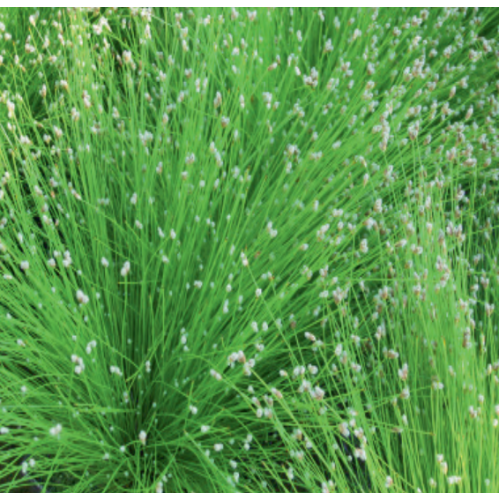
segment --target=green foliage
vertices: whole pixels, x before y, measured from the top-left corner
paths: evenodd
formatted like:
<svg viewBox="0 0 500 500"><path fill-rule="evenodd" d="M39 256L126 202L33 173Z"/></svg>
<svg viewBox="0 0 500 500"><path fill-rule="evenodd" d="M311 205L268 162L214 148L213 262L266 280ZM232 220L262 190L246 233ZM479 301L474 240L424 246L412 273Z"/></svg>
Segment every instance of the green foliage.
<svg viewBox="0 0 500 500"><path fill-rule="evenodd" d="M103 492L383 492L388 491L499 492L498 405L498 9L65 9L1 9L0 45L0 491Z"/></svg>

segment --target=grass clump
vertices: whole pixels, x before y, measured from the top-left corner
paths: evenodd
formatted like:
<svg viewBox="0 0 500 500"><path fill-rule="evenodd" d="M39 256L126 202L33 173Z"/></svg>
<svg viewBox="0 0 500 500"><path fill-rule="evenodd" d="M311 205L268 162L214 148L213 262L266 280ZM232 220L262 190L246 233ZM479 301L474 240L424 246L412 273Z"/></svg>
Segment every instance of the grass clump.
<svg viewBox="0 0 500 500"><path fill-rule="evenodd" d="M2 9L0 31L0 251L0 491L31 489L56 492L317 492L498 492L498 10L486 9L113 9Z"/></svg>

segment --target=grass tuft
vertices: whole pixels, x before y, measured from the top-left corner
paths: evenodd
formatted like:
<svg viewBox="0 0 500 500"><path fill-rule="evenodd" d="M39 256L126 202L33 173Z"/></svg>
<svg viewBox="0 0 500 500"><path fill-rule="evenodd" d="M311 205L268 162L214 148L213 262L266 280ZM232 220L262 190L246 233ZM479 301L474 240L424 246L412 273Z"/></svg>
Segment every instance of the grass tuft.
<svg viewBox="0 0 500 500"><path fill-rule="evenodd" d="M0 491L97 492L499 492L498 377L499 272L498 217L498 10L486 8L308 9L134 8L59 9L1 8L0 23Z"/></svg>

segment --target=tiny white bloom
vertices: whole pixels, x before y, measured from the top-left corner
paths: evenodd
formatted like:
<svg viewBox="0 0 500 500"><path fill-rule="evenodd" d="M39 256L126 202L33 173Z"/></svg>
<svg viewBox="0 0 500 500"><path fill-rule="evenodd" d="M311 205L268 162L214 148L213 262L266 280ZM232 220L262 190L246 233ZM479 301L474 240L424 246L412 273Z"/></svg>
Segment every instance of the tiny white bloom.
<svg viewBox="0 0 500 500"><path fill-rule="evenodd" d="M76 293L76 298L79 303L83 305L87 304L89 301L89 297L86 295L80 290L79 289Z"/></svg>
<svg viewBox="0 0 500 500"><path fill-rule="evenodd" d="M128 261L126 261L123 266L121 270L121 276L125 277L130 271L130 262Z"/></svg>

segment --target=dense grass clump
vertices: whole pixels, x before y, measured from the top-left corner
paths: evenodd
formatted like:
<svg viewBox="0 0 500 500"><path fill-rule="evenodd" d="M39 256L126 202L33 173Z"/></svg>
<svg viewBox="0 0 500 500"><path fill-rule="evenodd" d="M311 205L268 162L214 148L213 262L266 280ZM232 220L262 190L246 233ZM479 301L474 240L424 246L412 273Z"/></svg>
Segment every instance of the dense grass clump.
<svg viewBox="0 0 500 500"><path fill-rule="evenodd" d="M0 20L0 491L105 492L415 492L499 492L498 377L499 270L498 219L498 9L112 9L2 9Z"/></svg>

